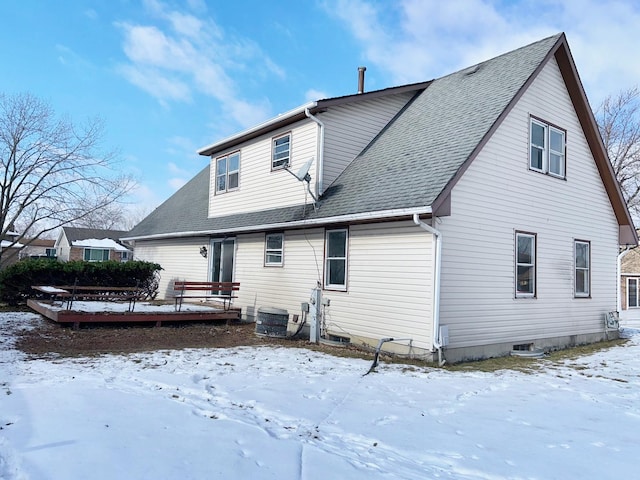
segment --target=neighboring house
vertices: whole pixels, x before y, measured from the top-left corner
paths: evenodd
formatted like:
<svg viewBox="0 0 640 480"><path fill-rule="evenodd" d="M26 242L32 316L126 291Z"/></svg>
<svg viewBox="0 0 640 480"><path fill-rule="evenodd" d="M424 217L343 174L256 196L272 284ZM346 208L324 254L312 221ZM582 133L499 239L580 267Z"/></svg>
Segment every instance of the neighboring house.
<svg viewBox="0 0 640 480"><path fill-rule="evenodd" d="M640 320L640 246L633 248L627 248L621 251L620 256L620 285L619 296L620 294L618 309L621 320Z"/></svg>
<svg viewBox="0 0 640 480"><path fill-rule="evenodd" d="M19 233L14 231L13 226L12 226L0 240L0 251L2 251L2 257L0 261L0 270L16 263L20 257L20 251L24 245L16 240L20 237Z"/></svg>
<svg viewBox="0 0 640 480"><path fill-rule="evenodd" d="M55 240L51 239L39 239L27 240L24 241L25 247L20 251L20 259L29 258L50 258L55 259L57 256L55 246Z"/></svg>
<svg viewBox="0 0 640 480"><path fill-rule="evenodd" d="M132 250L119 240L129 232L124 231L69 227L62 227L55 244L58 259L63 261L82 260L94 262L111 260L120 261L126 261L132 259Z"/></svg>
<svg viewBox="0 0 640 480"><path fill-rule="evenodd" d="M138 258L159 263L163 268L159 294L169 296L173 279L240 281L241 285L236 305L252 320L260 307L278 307L297 314L316 285L322 286L324 333L375 346L385 336L403 340L386 344L384 349L434 358L443 351L450 361L507 354L514 349L562 347L606 338L604 314L616 309L616 259L620 245L636 245L638 239L596 126L564 34L560 34L432 81L312 102L200 150L212 163L129 232ZM291 173L304 177L306 165L310 171L309 192Z"/></svg>

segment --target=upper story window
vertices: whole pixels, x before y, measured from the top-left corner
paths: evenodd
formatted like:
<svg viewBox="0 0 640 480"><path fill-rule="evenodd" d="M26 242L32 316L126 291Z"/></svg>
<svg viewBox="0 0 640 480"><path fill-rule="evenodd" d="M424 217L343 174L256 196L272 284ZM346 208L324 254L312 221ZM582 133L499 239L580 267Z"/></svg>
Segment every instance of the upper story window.
<svg viewBox="0 0 640 480"><path fill-rule="evenodd" d="M346 290L347 286L347 265L348 243L348 229L326 230L325 247L325 267L324 280L325 288L337 290Z"/></svg>
<svg viewBox="0 0 640 480"><path fill-rule="evenodd" d="M275 233L273 234L267 234L265 238L265 266L283 266L283 253L284 233Z"/></svg>
<svg viewBox="0 0 640 480"><path fill-rule="evenodd" d="M291 133L286 133L288 134L273 138L272 145L272 170L284 168L290 165L291 137Z"/></svg>
<svg viewBox="0 0 640 480"><path fill-rule="evenodd" d="M515 291L516 297L535 297L536 291L536 235L530 233L516 232L516 266Z"/></svg>
<svg viewBox="0 0 640 480"><path fill-rule="evenodd" d="M104 261L109 260L109 249L85 248L83 257L85 261L93 262Z"/></svg>
<svg viewBox="0 0 640 480"><path fill-rule="evenodd" d="M590 297L590 242L577 240L574 243L575 265L575 297Z"/></svg>
<svg viewBox="0 0 640 480"><path fill-rule="evenodd" d="M216 193L222 193L237 189L239 181L239 172L240 152L238 151L216 159Z"/></svg>
<svg viewBox="0 0 640 480"><path fill-rule="evenodd" d="M565 139L566 135L565 131L537 119L531 118L530 137L530 169L561 178L565 178L566 170L566 158Z"/></svg>

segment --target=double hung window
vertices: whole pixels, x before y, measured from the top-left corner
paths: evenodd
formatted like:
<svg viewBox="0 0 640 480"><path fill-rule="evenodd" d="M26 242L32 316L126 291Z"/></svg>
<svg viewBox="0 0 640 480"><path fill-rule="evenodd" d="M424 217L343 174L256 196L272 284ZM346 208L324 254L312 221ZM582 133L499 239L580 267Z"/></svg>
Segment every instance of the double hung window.
<svg viewBox="0 0 640 480"><path fill-rule="evenodd" d="M239 172L240 152L235 152L228 155L216 158L216 184L215 189L216 193L222 193L237 189L239 182Z"/></svg>
<svg viewBox="0 0 640 480"><path fill-rule="evenodd" d="M575 269L575 297L588 297L590 294L590 242L577 240L574 243Z"/></svg>
<svg viewBox="0 0 640 480"><path fill-rule="evenodd" d="M325 288L337 290L346 290L347 286L347 275L348 235L348 229L326 230L325 245L325 265L324 280Z"/></svg>
<svg viewBox="0 0 640 480"><path fill-rule="evenodd" d="M265 266L283 266L283 255L284 233L276 233L274 234L267 234L265 238Z"/></svg>
<svg viewBox="0 0 640 480"><path fill-rule="evenodd" d="M530 233L516 232L516 240L515 291L516 297L535 297L536 293L536 235Z"/></svg>
<svg viewBox="0 0 640 480"><path fill-rule="evenodd" d="M272 142L272 170L285 168L290 165L291 141L291 134L287 132L287 134L274 138Z"/></svg>
<svg viewBox="0 0 640 480"><path fill-rule="evenodd" d="M529 166L531 170L537 171L561 178L565 178L566 166L565 141L565 131L537 119L531 118L530 129L530 153Z"/></svg>

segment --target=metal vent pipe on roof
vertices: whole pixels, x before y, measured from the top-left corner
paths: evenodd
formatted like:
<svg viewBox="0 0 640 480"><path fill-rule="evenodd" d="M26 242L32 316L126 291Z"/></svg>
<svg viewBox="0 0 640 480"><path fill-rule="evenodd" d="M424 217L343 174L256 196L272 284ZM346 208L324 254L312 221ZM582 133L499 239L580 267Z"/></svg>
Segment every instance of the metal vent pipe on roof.
<svg viewBox="0 0 640 480"><path fill-rule="evenodd" d="M364 84L366 67L362 66L358 68L358 92L356 93L360 94L364 92Z"/></svg>

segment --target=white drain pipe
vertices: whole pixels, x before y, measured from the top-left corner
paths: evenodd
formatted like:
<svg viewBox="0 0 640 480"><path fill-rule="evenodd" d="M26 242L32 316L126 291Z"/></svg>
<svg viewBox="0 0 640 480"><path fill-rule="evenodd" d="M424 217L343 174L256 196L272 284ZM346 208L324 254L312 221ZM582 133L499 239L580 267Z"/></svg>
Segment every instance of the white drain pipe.
<svg viewBox="0 0 640 480"><path fill-rule="evenodd" d="M441 232L429 225L421 221L418 214L413 214L413 222L422 229L432 234L434 239L434 248L435 260L434 275L433 312L432 316L433 320L433 348L438 351L438 356L440 367L445 363L442 353L442 348L439 329L440 325L439 313L440 309L441 272Z"/></svg>
<svg viewBox="0 0 640 480"><path fill-rule="evenodd" d="M317 151L317 158L318 160L316 174L316 197L319 199L323 192L323 180L324 174L323 170L324 166L324 149L325 127L323 122L313 115L310 112L309 108L305 108L305 115L319 126L319 137Z"/></svg>

